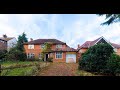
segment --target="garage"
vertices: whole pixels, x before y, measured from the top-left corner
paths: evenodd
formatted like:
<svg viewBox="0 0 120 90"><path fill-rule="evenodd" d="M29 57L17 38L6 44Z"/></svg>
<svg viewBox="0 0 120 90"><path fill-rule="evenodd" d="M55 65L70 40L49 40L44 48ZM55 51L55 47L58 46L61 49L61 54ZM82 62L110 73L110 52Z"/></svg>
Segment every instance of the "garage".
<svg viewBox="0 0 120 90"><path fill-rule="evenodd" d="M76 54L66 54L66 63L76 63Z"/></svg>

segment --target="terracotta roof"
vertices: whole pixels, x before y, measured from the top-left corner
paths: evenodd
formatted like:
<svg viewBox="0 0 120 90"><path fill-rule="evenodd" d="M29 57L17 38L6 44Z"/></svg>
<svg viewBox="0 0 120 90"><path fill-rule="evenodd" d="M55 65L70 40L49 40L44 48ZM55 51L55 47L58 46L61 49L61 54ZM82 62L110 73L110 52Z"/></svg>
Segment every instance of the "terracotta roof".
<svg viewBox="0 0 120 90"><path fill-rule="evenodd" d="M8 37L6 38L0 37L1 40L9 41L10 40L14 38L15 37Z"/></svg>
<svg viewBox="0 0 120 90"><path fill-rule="evenodd" d="M87 41L82 45L81 45L79 49L82 48L88 48L94 45L95 45L95 44L101 37L93 41ZM120 48L120 45L114 43L110 43L113 47L118 48Z"/></svg>
<svg viewBox="0 0 120 90"><path fill-rule="evenodd" d="M65 44L65 43L59 40L55 39L36 39L38 40L34 40L23 44L43 44L47 42L50 42L54 44Z"/></svg>

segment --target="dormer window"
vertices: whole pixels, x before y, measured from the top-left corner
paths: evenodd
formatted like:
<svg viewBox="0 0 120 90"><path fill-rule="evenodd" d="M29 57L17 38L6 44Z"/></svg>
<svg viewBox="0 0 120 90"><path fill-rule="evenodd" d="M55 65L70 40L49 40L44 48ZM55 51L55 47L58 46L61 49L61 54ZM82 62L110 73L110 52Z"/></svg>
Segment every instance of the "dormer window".
<svg viewBox="0 0 120 90"><path fill-rule="evenodd" d="M58 44L57 46L56 44L56 48L62 48L62 45Z"/></svg>
<svg viewBox="0 0 120 90"><path fill-rule="evenodd" d="M28 45L28 49L34 49L34 45Z"/></svg>

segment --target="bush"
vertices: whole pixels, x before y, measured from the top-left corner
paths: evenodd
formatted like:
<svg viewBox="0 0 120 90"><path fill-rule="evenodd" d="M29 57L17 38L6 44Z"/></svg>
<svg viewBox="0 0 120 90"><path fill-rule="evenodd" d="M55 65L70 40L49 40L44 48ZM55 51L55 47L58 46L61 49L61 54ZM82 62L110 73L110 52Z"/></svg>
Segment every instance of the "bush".
<svg viewBox="0 0 120 90"><path fill-rule="evenodd" d="M5 50L0 50L0 60L3 60L5 58L7 51Z"/></svg>
<svg viewBox="0 0 120 90"><path fill-rule="evenodd" d="M103 72L106 67L107 61L107 59L108 61L110 57L113 52L113 48L108 44L98 44L96 45L95 45L89 48L82 56L80 61L79 62L79 69L83 69L88 71L97 72L101 72L102 71Z"/></svg>
<svg viewBox="0 0 120 90"><path fill-rule="evenodd" d="M115 54L112 54L111 57L107 62L106 69L105 73L109 73L113 75L120 74L120 56Z"/></svg>
<svg viewBox="0 0 120 90"><path fill-rule="evenodd" d="M46 60L49 62L53 62L53 58L51 57Z"/></svg>
<svg viewBox="0 0 120 90"><path fill-rule="evenodd" d="M7 54L6 58L7 60L16 61L25 61L27 57L25 53L21 51L16 49L17 48L14 48L10 49L10 50Z"/></svg>

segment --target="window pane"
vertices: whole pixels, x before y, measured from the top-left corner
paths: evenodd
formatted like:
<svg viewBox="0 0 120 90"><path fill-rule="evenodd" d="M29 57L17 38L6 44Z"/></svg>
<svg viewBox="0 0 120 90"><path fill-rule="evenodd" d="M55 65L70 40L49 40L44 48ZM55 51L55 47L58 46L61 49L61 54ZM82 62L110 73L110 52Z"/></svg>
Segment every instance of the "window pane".
<svg viewBox="0 0 120 90"><path fill-rule="evenodd" d="M62 58L62 52L57 52L56 54L56 58Z"/></svg>

